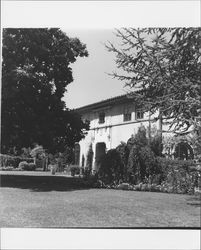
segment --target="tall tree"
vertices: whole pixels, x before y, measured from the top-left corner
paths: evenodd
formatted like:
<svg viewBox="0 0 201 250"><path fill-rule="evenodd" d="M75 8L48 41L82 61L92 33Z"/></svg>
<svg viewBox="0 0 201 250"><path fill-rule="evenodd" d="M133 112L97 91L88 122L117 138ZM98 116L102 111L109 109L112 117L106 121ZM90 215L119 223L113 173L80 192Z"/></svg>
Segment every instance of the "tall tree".
<svg viewBox="0 0 201 250"><path fill-rule="evenodd" d="M121 69L125 73L112 73L113 76L123 81L126 86L130 88L132 92L132 96L148 110L154 113L160 109L160 115L167 118L171 118L170 125L173 132L185 132L193 125L194 130L199 130L200 124L196 118L201 117L201 73L201 55L200 51L201 39L201 28L174 28L170 29L164 28L146 28L142 29L124 28L117 31L116 35L122 42L119 48L110 42L106 46L108 50L116 54L116 60L117 68Z"/></svg>
<svg viewBox="0 0 201 250"><path fill-rule="evenodd" d="M73 81L71 64L75 62L78 57L83 57L88 56L86 45L82 44L78 38L70 38L58 28L41 28L39 29L3 29L3 44L2 53L3 57L2 68L2 121L1 132L2 136L1 147L2 152L5 152L14 146L18 148L29 146L35 142L42 144L44 147L54 151L56 149L61 150L67 145L72 145L75 141L79 141L84 135L84 130L88 127L88 123L83 123L80 117L74 112L69 110L62 99L66 90L67 85Z"/></svg>

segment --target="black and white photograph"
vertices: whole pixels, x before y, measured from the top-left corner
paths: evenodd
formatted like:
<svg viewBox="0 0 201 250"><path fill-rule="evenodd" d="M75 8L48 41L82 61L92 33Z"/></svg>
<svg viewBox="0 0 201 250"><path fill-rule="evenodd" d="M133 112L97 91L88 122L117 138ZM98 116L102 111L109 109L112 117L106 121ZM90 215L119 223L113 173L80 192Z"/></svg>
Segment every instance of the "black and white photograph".
<svg viewBox="0 0 201 250"><path fill-rule="evenodd" d="M140 21L121 25L93 25L93 21L99 18L98 9L105 1L58 1L58 5L53 1L3 1L4 9L9 13L7 25L2 25L1 34L1 107L0 197L0 228L5 229L80 229L84 230L108 229L112 230L187 229L199 234L201 222L201 51L200 43L201 35L201 28L198 22L192 21L193 25L167 25L144 22L140 26ZM102 13L102 19L107 18L115 7L115 1L109 1L111 5L104 4L106 12ZM20 25L9 21L12 15L17 19L27 9L27 13L21 19L31 18ZM80 25L74 25L72 18L66 17L72 8L78 11L69 14ZM88 15L89 25L83 24L81 18ZM114 16L121 14L127 16L123 7ZM96 6L95 11L90 11L91 6ZM86 14L81 13L87 9ZM117 1L117 5L123 1Z"/></svg>

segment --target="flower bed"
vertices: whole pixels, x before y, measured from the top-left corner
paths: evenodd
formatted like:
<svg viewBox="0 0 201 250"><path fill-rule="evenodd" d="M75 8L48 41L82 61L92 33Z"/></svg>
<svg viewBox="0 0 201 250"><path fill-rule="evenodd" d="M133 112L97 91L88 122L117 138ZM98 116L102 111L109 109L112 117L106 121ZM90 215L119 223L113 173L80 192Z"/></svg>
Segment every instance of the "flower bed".
<svg viewBox="0 0 201 250"><path fill-rule="evenodd" d="M114 189L123 190L139 191L158 192L168 193L187 194L193 194L195 193L197 189L192 184L189 189L185 189L187 188L185 187L182 189L178 184L177 188L165 182L164 181L161 185L153 184L140 183L136 185L128 184L130 183L113 184L107 185L102 182L102 181L99 180L93 184L93 187L98 188Z"/></svg>

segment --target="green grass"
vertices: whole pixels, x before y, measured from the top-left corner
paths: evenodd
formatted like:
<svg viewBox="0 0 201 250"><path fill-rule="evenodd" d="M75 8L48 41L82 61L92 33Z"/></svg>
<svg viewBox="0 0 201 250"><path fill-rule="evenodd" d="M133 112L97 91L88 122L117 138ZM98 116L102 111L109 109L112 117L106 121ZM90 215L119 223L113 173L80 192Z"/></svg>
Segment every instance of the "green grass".
<svg viewBox="0 0 201 250"><path fill-rule="evenodd" d="M0 191L0 226L3 227L200 227L200 211L199 200L195 200L194 196L185 195L158 193L101 189L69 190L46 190L40 191L28 188L2 187Z"/></svg>

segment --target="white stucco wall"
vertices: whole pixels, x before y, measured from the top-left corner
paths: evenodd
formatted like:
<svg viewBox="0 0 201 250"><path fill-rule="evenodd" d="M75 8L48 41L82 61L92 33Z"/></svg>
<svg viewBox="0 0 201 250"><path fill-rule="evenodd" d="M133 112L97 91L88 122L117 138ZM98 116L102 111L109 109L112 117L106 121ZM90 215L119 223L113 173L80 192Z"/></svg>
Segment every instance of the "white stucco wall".
<svg viewBox="0 0 201 250"><path fill-rule="evenodd" d="M96 144L100 142L104 142L106 146L106 151L113 148L117 147L121 141L126 142L132 135L137 133L138 128L143 124L145 127L149 127L149 115L144 113L144 119L140 120L136 120L136 111L134 105L120 104L115 104L117 105L110 106L97 110L89 111L82 114L82 119L84 120L86 119L90 121L90 129L86 137L79 142L80 146L80 166L82 163L82 156L84 156L85 162L84 166L86 166L86 160L89 147L92 142L92 148L94 153L93 162L93 166L95 162L96 150ZM123 116L124 112L128 107L131 112L131 120L127 122L123 122ZM99 113L103 111L105 112L105 122L99 125ZM151 123L151 126L155 125L154 126L158 127L158 123Z"/></svg>

